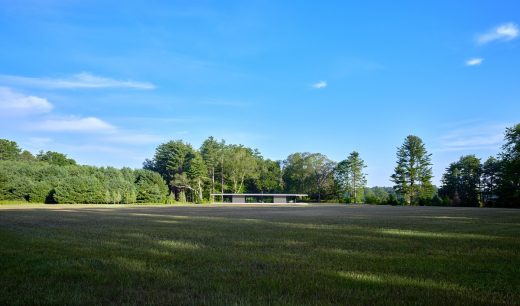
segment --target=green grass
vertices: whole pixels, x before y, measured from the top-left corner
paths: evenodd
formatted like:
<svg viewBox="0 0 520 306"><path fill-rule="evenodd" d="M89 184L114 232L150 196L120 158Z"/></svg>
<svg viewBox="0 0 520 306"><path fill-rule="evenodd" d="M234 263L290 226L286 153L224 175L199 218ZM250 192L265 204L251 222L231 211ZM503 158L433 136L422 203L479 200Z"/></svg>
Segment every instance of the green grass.
<svg viewBox="0 0 520 306"><path fill-rule="evenodd" d="M0 304L96 304L253 305L442 304L518 305L520 300L520 210L456 208L323 205L295 206L173 206L61 205L11 206L3 205L0 210Z"/></svg>
<svg viewBox="0 0 520 306"><path fill-rule="evenodd" d="M43 204L41 203L30 203L25 201L15 200L0 200L0 205L19 205L36 204Z"/></svg>

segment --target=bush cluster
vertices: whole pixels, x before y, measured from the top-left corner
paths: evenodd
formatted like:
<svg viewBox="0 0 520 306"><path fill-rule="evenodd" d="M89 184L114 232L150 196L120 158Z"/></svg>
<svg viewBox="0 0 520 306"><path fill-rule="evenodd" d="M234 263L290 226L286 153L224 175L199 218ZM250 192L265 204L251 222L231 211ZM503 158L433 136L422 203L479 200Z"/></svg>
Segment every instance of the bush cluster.
<svg viewBox="0 0 520 306"><path fill-rule="evenodd" d="M11 201L22 201L34 203L104 203L115 204L138 203L161 203L167 201L168 189L165 182L158 173L148 170L133 170L129 168L118 169L110 167L79 166L74 164L66 165L59 165L37 160L30 161L22 160L0 160L0 200Z"/></svg>

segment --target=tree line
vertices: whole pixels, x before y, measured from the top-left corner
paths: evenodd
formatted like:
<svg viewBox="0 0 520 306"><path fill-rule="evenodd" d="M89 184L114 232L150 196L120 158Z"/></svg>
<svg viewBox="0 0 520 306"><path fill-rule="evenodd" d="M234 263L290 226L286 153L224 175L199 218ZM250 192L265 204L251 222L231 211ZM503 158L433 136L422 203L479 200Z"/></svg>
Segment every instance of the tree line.
<svg viewBox="0 0 520 306"><path fill-rule="evenodd" d="M389 179L395 184L391 187L367 187L366 164L358 152L353 151L344 160L337 162L320 153L297 152L280 161L264 158L259 151L242 145L230 144L212 137L207 138L198 149L181 140L172 140L159 145L152 158L144 160L143 169L137 170L93 167L77 165L75 161L58 152L41 152L34 157L29 151L23 151L12 141L0 139L0 200L23 200L31 202L70 203L121 203L156 202L164 203L183 202L203 203L211 200L211 193L300 193L309 194L305 201L409 205L431 205L520 207L520 124L506 129L502 152L495 157L491 157L482 164L474 155L464 156L449 166L442 177L442 186L438 189L432 183L431 155L420 137L409 135L397 150L395 170Z"/></svg>
<svg viewBox="0 0 520 306"><path fill-rule="evenodd" d="M22 151L15 142L0 138L0 200L5 201L41 203L101 203L116 204L139 203L166 203L169 199L167 185L159 173L143 169L133 170L129 168L98 167L79 165L72 159L61 153L49 151L40 153L34 156L29 151Z"/></svg>
<svg viewBox="0 0 520 306"><path fill-rule="evenodd" d="M496 156L491 156L483 163L474 155L469 155L463 156L457 161L450 164L447 168L442 178L442 185L439 191L440 196L446 205L469 206L512 207L520 207L520 123L512 127L506 128L502 151Z"/></svg>
<svg viewBox="0 0 520 306"><path fill-rule="evenodd" d="M263 157L259 151L242 145L228 144L224 141L210 137L203 142L198 150L181 140L169 141L158 146L152 159L146 159L143 168L160 173L168 184L172 198L176 201L182 202L187 201L201 203L210 200L212 193L275 193L280 192L309 194L308 200L319 201L345 201L354 202L363 198L363 194L366 183L366 176L363 171L364 163L357 152L352 152L346 160L337 163L320 153L296 153L289 155L284 161L276 161Z"/></svg>

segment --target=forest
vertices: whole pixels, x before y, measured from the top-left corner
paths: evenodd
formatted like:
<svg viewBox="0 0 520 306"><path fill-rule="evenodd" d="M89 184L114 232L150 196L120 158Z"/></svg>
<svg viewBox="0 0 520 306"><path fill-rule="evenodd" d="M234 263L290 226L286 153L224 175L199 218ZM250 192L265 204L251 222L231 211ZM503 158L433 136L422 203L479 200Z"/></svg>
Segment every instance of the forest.
<svg viewBox="0 0 520 306"><path fill-rule="evenodd" d="M405 205L482 206L495 207L520 207L520 124L505 129L503 146L498 156L491 156L483 162L474 155L463 156L449 165L442 177L440 188L432 184L431 155L420 137L412 135L408 136L397 150L395 170L390 179L395 184L390 187L367 187L366 164L358 152L353 151L342 161L337 162L320 153L297 152L280 161L264 158L258 150L208 137L197 150L183 140L172 140L159 145L151 158L144 161L142 169L103 167L80 165L62 153L50 151L33 154L20 148L16 142L0 138L0 202L65 203L105 203L109 204L142 203L209 203L212 193L275 193L280 192L309 194L303 201Z"/></svg>

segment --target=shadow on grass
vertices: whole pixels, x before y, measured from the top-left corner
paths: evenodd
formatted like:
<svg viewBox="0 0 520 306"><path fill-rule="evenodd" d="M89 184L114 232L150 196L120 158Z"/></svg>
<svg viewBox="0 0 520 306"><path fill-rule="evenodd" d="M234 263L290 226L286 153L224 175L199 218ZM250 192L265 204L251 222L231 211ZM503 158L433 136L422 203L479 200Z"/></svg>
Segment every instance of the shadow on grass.
<svg viewBox="0 0 520 306"><path fill-rule="evenodd" d="M365 211L348 216L322 212L317 215L291 214L285 209L278 211L274 208L259 213L257 209L246 210L168 209L111 209L70 208L57 210L23 210L3 211L0 215L0 263L3 273L0 277L0 304L112 304L353 304L513 304L520 299L518 278L519 262L517 232L507 225L519 221L513 218L501 224L494 214L488 219L479 215L485 226L461 224L448 219L418 218L411 222L409 216L396 216L392 219ZM481 229L494 228L489 234Z"/></svg>

